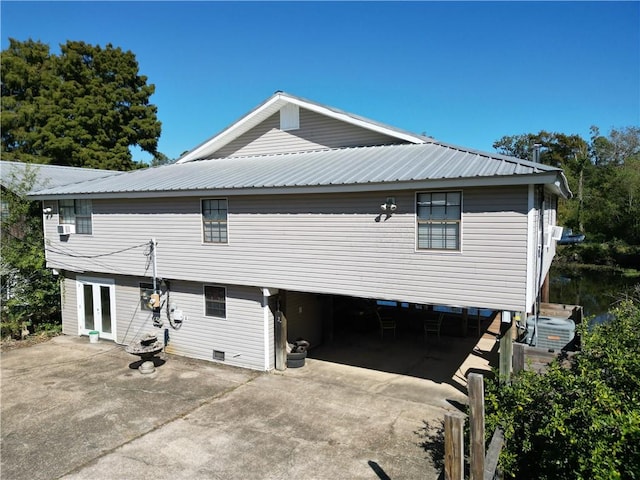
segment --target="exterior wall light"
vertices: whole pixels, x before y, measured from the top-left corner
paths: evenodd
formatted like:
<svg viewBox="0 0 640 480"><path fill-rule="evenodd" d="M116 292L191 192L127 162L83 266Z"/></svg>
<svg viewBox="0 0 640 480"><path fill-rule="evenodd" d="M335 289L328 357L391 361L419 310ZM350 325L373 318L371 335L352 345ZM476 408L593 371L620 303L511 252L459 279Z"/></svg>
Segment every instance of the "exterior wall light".
<svg viewBox="0 0 640 480"><path fill-rule="evenodd" d="M383 212L390 213L395 212L397 208L394 197L387 197L386 202L380 205L380 207Z"/></svg>

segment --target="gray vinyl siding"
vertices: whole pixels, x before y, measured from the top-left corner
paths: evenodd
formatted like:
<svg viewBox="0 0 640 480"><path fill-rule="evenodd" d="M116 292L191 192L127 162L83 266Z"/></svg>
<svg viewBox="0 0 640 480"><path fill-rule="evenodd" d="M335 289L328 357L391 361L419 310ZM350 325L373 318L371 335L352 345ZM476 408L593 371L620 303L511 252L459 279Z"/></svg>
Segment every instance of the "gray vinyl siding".
<svg viewBox="0 0 640 480"><path fill-rule="evenodd" d="M238 197L229 197L229 244L202 244L200 198L117 200L93 200L93 235L71 235L67 242L61 242L55 231L56 215L46 222L47 238L53 250L48 253L48 265L54 268L116 273L144 277L152 276L143 244L153 238L157 240L158 275L165 278L224 285L253 285L301 292L338 294L422 303L480 307L519 311L525 309L527 242L527 186L517 187L479 188L463 190L462 239L460 252L417 251L415 244L415 192L396 192ZM398 210L390 219L379 218L380 206L388 196L395 196ZM80 258L76 255L103 255L97 258Z"/></svg>
<svg viewBox="0 0 640 480"><path fill-rule="evenodd" d="M161 316L164 324L160 329L153 326L152 311L140 310L140 283L150 282L148 278L91 275L97 278L115 278L117 336L116 343L128 345L146 333L154 333L164 340L164 330L168 329L169 339L165 352L205 360L213 360L213 349L225 352L225 364L260 370L273 368L274 357L273 342L273 316L269 311L268 322L268 364L265 369L264 336L264 311L262 307L262 291L254 287L226 286L226 319L207 317L204 312L203 283L171 281L169 297L186 316L180 329L175 330L170 327L163 307ZM65 295L63 305L63 334L78 335L77 301L74 274L65 280Z"/></svg>
<svg viewBox="0 0 640 480"><path fill-rule="evenodd" d="M300 129L284 131L280 130L280 114L276 113L260 124L232 141L216 152L211 157L229 157L250 155L295 152L325 148L333 148L370 145L379 145L401 143L398 139L356 126L301 108L300 113Z"/></svg>
<svg viewBox="0 0 640 480"><path fill-rule="evenodd" d="M254 369L264 370L264 319L262 305L262 295L260 289L251 287L226 286L226 315L224 319L206 316L204 306L204 284L193 282L171 281L170 286L169 298L185 316L182 326L176 330L170 327L164 307L161 313L163 327L159 329L153 326L151 311L140 311L139 283L146 280L127 278L118 280L116 292L118 308L118 332L123 332L117 342L125 344L129 344L147 332L153 332L164 338L164 329L168 329L169 339L165 352L205 360L213 360L213 349L225 352L225 364ZM270 337L273 337L273 321L270 321Z"/></svg>
<svg viewBox="0 0 640 480"><path fill-rule="evenodd" d="M74 273L68 273L61 284L61 296L62 318L62 330L63 334L72 335L78 335L79 326L77 313L78 307L75 277Z"/></svg>
<svg viewBox="0 0 640 480"><path fill-rule="evenodd" d="M544 234L540 232L540 191L535 187L533 202L532 214L531 234L533 238L532 249L528 253L530 257L530 262L532 266L529 273L529 281L532 286L531 297L527 303L527 312L533 312L537 294L537 288L541 287L545 280L555 256L557 246L556 241L549 241L547 237L550 233L552 227L556 225L557 212L555 207L557 202L557 197L547 192L545 197L544 224ZM542 252L542 267L540 264L539 252Z"/></svg>

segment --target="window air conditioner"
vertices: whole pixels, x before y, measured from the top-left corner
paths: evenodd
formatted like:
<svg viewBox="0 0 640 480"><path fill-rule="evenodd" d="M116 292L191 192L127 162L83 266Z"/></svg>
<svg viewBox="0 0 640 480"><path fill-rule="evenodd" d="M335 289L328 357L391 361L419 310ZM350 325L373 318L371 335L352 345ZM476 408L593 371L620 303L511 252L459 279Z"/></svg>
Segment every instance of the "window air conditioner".
<svg viewBox="0 0 640 480"><path fill-rule="evenodd" d="M59 235L67 235L75 233L75 225L69 224L61 224L57 226L57 230Z"/></svg>

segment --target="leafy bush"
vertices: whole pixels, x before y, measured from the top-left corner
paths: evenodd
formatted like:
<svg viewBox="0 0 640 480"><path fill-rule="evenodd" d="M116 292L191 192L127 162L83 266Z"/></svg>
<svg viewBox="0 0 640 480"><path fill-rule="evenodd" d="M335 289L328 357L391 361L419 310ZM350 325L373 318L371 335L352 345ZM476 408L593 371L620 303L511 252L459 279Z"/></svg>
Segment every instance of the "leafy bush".
<svg viewBox="0 0 640 480"><path fill-rule="evenodd" d="M23 321L35 327L41 323L60 322L60 311L59 278L53 275L52 271L46 268L42 222L42 207L40 202L29 200L25 195L36 183L36 171L30 166L26 166L23 173L17 172L7 176L6 183L11 187L1 193L8 210L8 215L4 215L1 222L0 263L0 320L2 324L2 337L9 335L19 339Z"/></svg>
<svg viewBox="0 0 640 480"><path fill-rule="evenodd" d="M505 474L521 479L640 479L640 303L626 300L613 313L616 319L589 329L585 323L580 329L582 350L574 356L568 366L557 361L551 364L544 375L525 370L513 377L511 385L500 385L496 382L488 382L486 395L487 431L490 435L497 426L505 431L506 446L501 455L500 464Z"/></svg>
<svg viewBox="0 0 640 480"><path fill-rule="evenodd" d="M8 320L6 321L0 321L0 338L4 339L8 337L15 339L19 339L21 335L21 323L16 320Z"/></svg>

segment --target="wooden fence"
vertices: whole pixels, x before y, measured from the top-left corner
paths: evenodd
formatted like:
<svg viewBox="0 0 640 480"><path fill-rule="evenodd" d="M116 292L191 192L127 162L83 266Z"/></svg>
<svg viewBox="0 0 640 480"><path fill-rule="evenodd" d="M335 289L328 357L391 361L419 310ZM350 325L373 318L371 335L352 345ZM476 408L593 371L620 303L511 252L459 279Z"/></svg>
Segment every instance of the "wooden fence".
<svg viewBox="0 0 640 480"><path fill-rule="evenodd" d="M469 419L470 432L469 465L470 480L493 480L501 477L497 467L499 455L504 445L504 439L503 432L498 429L494 431L489 447L485 450L485 427L484 378L481 374L470 373L468 377ZM445 480L464 480L464 424L465 418L459 414L451 413L445 415L445 441L444 476ZM549 362L560 356L565 356L568 361L575 352L551 352L522 344L516 343L513 346L513 373L526 369L542 371Z"/></svg>
<svg viewBox="0 0 640 480"><path fill-rule="evenodd" d="M532 370L538 372L544 372L548 364L556 358L560 358L569 361L576 352L568 351L556 352L530 346L520 343L513 343L513 359L512 372L516 373L523 370Z"/></svg>
<svg viewBox="0 0 640 480"><path fill-rule="evenodd" d="M489 447L485 452L484 384L484 378L481 374L470 373L468 379L470 438L470 455L469 459L471 480L493 480L498 474L497 470L498 458L504 444L504 437L499 429L494 432ZM444 470L445 480L464 480L464 417L458 414L445 414L445 447Z"/></svg>

